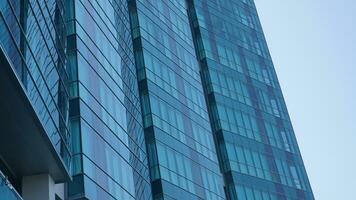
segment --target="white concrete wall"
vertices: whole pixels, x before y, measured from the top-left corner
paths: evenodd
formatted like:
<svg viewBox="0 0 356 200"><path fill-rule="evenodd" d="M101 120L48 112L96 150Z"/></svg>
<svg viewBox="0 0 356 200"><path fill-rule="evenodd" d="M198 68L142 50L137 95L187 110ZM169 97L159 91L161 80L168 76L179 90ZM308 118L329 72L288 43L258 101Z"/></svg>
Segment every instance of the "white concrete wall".
<svg viewBox="0 0 356 200"><path fill-rule="evenodd" d="M23 177L22 182L22 195L24 200L55 200L55 196L56 194L62 199L64 199L64 184L55 184L53 180L49 174L42 174L38 175L35 175L31 176Z"/></svg>

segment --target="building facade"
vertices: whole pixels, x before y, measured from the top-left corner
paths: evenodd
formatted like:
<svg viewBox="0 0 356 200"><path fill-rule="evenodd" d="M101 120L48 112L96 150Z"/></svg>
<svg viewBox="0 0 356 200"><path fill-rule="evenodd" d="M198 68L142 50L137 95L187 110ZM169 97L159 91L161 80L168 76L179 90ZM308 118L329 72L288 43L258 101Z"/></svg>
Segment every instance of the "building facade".
<svg viewBox="0 0 356 200"><path fill-rule="evenodd" d="M216 136L216 144L225 181L227 199L313 199L313 196L283 97L258 17L254 2L250 0L192 0L189 4L196 45L196 49L200 62L202 78L209 110L210 118L213 131Z"/></svg>
<svg viewBox="0 0 356 200"><path fill-rule="evenodd" d="M69 0L67 22L68 27L67 36L68 45L67 52L70 75L69 91L71 95L70 106L71 127L73 146L72 151L73 163L72 168L73 182L68 184L68 199L123 199L127 200L140 199L150 199L151 193L144 134L143 129L136 71L134 59L127 1L123 0L112 1L106 0L95 1L81 0Z"/></svg>
<svg viewBox="0 0 356 200"><path fill-rule="evenodd" d="M36 193L40 193L50 188L56 189L54 182L61 182L70 181L71 153L71 145L69 123L69 94L66 86L68 79L66 64L66 30L64 2L59 0L39 1L6 0L0 2L1 79L0 130L0 158L0 170L7 178L1 178L1 188L16 189L26 198L36 198ZM53 192L50 196L44 194L45 198L52 199L61 194ZM42 187L35 188L36 183ZM3 199L1 193L0 199Z"/></svg>
<svg viewBox="0 0 356 200"><path fill-rule="evenodd" d="M153 195L154 199L224 199L223 182L220 172L214 144L214 140L209 123L209 119L199 72L200 70L195 53L193 40L188 17L186 1L139 0L130 2L130 9L135 52L145 133L148 152Z"/></svg>
<svg viewBox="0 0 356 200"><path fill-rule="evenodd" d="M151 199L232 200L281 200L314 199L288 113L258 17L253 0L15 0L2 0L0 7L0 199L33 200L147 200Z"/></svg>

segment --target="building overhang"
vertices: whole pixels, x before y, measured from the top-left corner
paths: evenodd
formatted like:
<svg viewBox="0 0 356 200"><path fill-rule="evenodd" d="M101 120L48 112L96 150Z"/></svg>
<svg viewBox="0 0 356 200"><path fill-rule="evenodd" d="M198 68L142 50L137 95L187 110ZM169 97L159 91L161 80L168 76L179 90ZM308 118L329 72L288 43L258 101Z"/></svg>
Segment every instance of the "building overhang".
<svg viewBox="0 0 356 200"><path fill-rule="evenodd" d="M22 84L15 73L14 69L8 61L8 58L0 45L0 159L6 166L12 175L18 178L38 174L49 173L56 183L64 182L72 179L67 168L52 144L28 97Z"/></svg>

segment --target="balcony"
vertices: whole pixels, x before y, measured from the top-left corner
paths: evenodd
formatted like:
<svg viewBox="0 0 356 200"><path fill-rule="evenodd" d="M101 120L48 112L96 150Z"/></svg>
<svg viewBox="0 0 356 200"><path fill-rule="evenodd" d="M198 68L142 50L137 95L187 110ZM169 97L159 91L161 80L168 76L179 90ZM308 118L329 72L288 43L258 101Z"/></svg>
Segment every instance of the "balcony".
<svg viewBox="0 0 356 200"><path fill-rule="evenodd" d="M70 181L71 177L65 164L57 152L37 115L35 110L13 68L8 59L0 44L0 133L0 158L6 165L11 170L12 176L20 178L37 174L49 174L56 183L60 183Z"/></svg>

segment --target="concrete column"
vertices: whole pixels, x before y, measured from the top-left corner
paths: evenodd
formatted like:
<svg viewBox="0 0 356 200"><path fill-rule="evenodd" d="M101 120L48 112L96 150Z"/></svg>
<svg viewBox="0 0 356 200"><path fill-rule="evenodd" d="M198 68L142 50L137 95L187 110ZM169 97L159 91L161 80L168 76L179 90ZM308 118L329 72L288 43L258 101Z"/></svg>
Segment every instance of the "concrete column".
<svg viewBox="0 0 356 200"><path fill-rule="evenodd" d="M23 199L28 200L56 200L55 198L56 194L60 199L64 199L64 184L55 184L53 180L49 174L39 174L41 175L36 175L23 177L22 182L22 193Z"/></svg>

